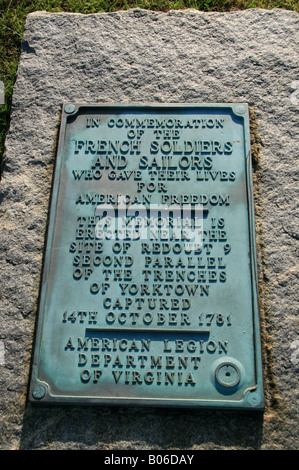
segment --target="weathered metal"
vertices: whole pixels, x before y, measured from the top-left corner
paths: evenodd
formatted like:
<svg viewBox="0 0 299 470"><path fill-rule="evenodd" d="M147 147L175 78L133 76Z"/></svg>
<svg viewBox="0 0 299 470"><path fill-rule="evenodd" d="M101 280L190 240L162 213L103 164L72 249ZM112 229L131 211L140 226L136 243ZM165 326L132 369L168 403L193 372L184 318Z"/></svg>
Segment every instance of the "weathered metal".
<svg viewBox="0 0 299 470"><path fill-rule="evenodd" d="M70 104L63 107L49 222L30 395L30 400L35 403L110 404L250 409L263 410L263 389L258 304L258 295L248 107L245 103L209 104Z"/></svg>

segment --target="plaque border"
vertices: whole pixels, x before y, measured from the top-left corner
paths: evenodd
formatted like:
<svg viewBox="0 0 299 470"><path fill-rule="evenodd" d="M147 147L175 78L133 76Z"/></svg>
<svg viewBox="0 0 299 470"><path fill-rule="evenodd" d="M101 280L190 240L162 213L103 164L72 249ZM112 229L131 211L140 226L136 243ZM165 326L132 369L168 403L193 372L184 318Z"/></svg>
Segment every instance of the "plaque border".
<svg viewBox="0 0 299 470"><path fill-rule="evenodd" d="M98 405L121 406L138 406L187 408L230 410L251 410L263 412L265 407L264 396L262 352L260 325L258 275L253 186L252 175L252 161L251 157L249 107L247 102L211 103L165 103L145 102L139 103L108 102L91 103L77 102L65 102L61 108L61 119L58 134L58 142L53 170L52 183L44 247L44 254L40 285L40 289L35 330L31 368L30 374L31 378L28 393L29 402L33 404L56 405ZM81 108L90 109L98 108L112 110L123 110L130 109L146 111L155 110L165 111L177 109L181 110L208 109L228 109L234 113L236 117L243 119L245 154L246 190L248 215L250 261L252 286L252 309L253 341L255 376L255 386L245 391L242 400L213 400L178 398L172 398L112 397L76 396L77 395L60 396L52 395L49 390L48 384L38 379L38 362L40 355L44 317L43 312L51 253L57 206L64 146L67 123L68 118L77 114Z"/></svg>

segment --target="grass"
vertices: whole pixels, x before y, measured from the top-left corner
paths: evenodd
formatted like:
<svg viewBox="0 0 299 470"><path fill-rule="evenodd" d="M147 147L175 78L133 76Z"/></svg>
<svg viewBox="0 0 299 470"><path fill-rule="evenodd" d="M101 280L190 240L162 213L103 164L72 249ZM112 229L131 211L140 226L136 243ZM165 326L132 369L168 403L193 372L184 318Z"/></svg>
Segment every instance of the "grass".
<svg viewBox="0 0 299 470"><path fill-rule="evenodd" d="M26 16L31 12L41 10L52 12L76 12L85 14L98 12L124 10L136 7L158 11L167 11L171 9L177 9L194 8L203 11L228 11L236 9L261 8L271 9L278 8L299 11L299 5L297 0L177 0L173 1L167 0L0 0L0 79L5 85L5 104L0 104L0 167L3 155L5 134L8 129L13 86L15 81L21 42Z"/></svg>

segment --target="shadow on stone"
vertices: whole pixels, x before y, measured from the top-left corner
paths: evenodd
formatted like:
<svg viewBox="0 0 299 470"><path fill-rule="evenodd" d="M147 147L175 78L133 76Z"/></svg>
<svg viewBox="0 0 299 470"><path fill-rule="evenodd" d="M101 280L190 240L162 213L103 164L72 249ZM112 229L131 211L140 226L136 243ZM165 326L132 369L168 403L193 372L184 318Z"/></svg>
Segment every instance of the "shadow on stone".
<svg viewBox="0 0 299 470"><path fill-rule="evenodd" d="M190 449L215 450L219 448L256 450L260 448L262 436L263 414L258 412L253 413L229 411L192 411L150 408L132 408L108 407L99 409L94 407L54 407L36 408L32 405L27 407L23 422L20 450L41 449L50 448L52 444L57 449L107 450L116 449L120 450L175 449L179 450Z"/></svg>

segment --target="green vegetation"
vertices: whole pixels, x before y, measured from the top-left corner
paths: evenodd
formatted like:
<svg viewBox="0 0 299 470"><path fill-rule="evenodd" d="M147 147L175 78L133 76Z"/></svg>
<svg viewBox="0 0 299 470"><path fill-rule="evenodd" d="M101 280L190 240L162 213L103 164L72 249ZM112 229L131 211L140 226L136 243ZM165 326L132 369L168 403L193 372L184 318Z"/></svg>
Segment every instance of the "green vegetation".
<svg viewBox="0 0 299 470"><path fill-rule="evenodd" d="M9 120L12 92L16 74L24 25L26 17L30 12L41 10L52 12L77 12L86 14L99 12L123 10L138 7L150 10L161 11L167 11L171 9L177 9L194 8L203 11L227 11L239 9L258 8L264 8L268 9L277 8L299 11L299 5L297 0L173 0L175 1L167 0L0 0L0 80L5 84L5 104L0 105L0 156L2 156L4 145L5 134L9 125Z"/></svg>

